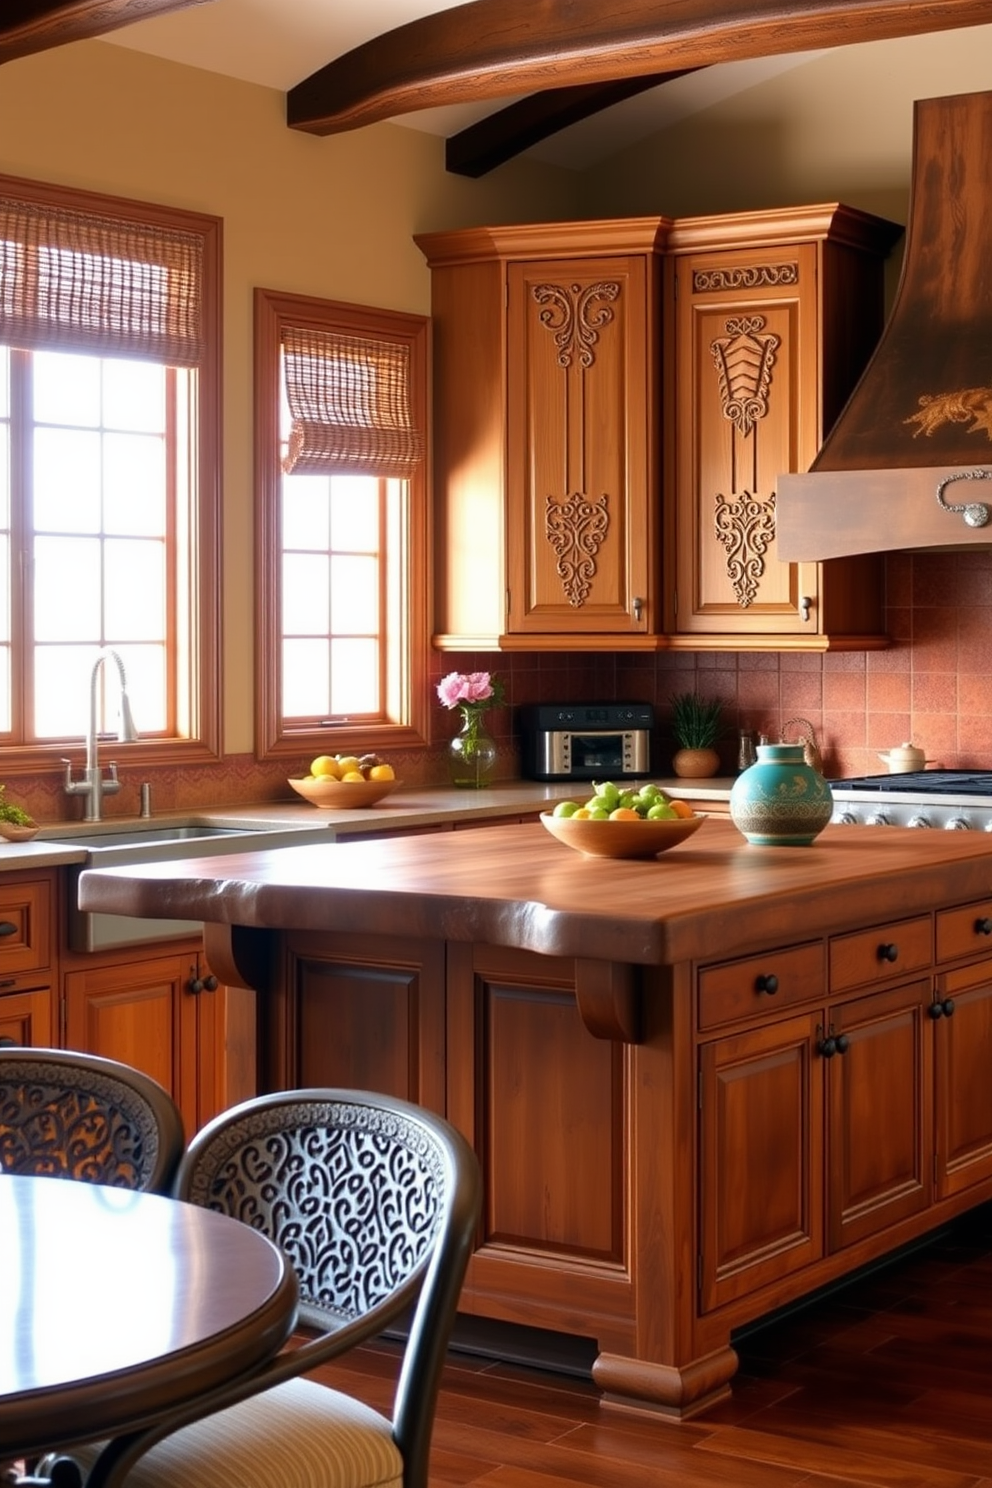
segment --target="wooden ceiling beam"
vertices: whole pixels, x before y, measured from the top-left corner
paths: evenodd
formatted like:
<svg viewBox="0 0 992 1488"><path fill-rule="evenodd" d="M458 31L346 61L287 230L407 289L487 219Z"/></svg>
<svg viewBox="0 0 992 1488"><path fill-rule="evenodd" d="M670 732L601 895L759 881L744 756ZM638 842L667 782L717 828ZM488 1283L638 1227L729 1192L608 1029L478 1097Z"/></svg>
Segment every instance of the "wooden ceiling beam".
<svg viewBox="0 0 992 1488"><path fill-rule="evenodd" d="M80 40L93 38L137 21L179 10L195 4L210 3L210 0L3 0L0 10L0 63Z"/></svg>
<svg viewBox="0 0 992 1488"><path fill-rule="evenodd" d="M682 70L622 80L611 83L549 89L529 96L495 112L446 140L446 169L451 173L478 178L550 136L603 110L697 69Z"/></svg>
<svg viewBox="0 0 992 1488"><path fill-rule="evenodd" d="M737 60L985 24L992 21L992 0L611 0L474 0L421 18L379 36L340 57L290 89L286 103L289 126L320 135L344 131L430 107L479 101L552 88L604 82Z"/></svg>

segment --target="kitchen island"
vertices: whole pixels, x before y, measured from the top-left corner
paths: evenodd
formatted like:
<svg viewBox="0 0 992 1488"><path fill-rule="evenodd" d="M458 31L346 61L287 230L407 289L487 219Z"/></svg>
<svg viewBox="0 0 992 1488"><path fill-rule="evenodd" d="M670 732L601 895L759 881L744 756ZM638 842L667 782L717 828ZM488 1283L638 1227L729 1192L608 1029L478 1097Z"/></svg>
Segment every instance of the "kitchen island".
<svg viewBox="0 0 992 1488"><path fill-rule="evenodd" d="M484 1214L461 1305L466 1313L593 1340L593 1376L609 1401L687 1419L725 1395L736 1366L733 1330L911 1241L992 1194L992 842L980 835L828 827L810 848L751 848L727 820L709 819L692 838L654 861L616 861L578 857L531 823L380 841L327 844L83 874L79 891L84 909L203 920L211 963L226 978L258 989L262 1087L340 1084L382 1089L444 1112L473 1142L487 1176Z"/></svg>

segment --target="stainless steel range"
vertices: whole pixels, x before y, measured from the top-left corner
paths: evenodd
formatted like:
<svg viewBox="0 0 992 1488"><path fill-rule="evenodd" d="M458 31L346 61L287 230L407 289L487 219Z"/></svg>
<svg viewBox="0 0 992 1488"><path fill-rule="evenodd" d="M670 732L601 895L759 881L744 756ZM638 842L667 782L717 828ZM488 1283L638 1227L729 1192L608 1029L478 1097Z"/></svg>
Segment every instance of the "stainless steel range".
<svg viewBox="0 0 992 1488"><path fill-rule="evenodd" d="M832 822L849 825L874 825L992 832L992 772L971 771L924 770L911 772L849 778L830 782L835 805Z"/></svg>

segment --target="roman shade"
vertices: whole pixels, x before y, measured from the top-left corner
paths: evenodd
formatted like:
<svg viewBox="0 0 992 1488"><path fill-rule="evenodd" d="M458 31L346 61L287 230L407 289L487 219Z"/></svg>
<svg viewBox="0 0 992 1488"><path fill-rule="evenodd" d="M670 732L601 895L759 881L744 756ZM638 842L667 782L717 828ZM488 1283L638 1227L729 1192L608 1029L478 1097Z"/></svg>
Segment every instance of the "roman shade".
<svg viewBox="0 0 992 1488"><path fill-rule="evenodd" d="M283 329L282 341L287 400L292 421L283 468L287 474L363 474L399 478L410 477L423 457L424 433L415 426L411 412L409 347L401 342L354 336L314 327L287 327Z"/></svg>
<svg viewBox="0 0 992 1488"><path fill-rule="evenodd" d="M139 358L182 367L198 366L202 353L201 311L204 241L195 233L5 194L0 195L0 342L9 346Z"/></svg>

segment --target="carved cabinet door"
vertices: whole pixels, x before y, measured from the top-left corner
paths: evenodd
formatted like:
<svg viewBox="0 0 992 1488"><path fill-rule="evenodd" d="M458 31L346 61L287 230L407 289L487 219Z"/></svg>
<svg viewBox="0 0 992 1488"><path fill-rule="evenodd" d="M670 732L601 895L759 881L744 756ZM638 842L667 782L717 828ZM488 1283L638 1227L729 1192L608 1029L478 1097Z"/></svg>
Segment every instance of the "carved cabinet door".
<svg viewBox="0 0 992 1488"><path fill-rule="evenodd" d="M517 262L508 264L507 381L507 528L508 628L511 633L648 635L652 630L657 552L654 454L657 438L657 306L653 260L643 255Z"/></svg>
<svg viewBox="0 0 992 1488"><path fill-rule="evenodd" d="M805 469L817 451L820 435L816 249L810 244L789 245L687 255L676 262L676 361L674 385L676 461L676 629L680 632L732 632L736 634L801 634L816 630L817 564L789 565L777 561L775 538L776 483L780 472Z"/></svg>

